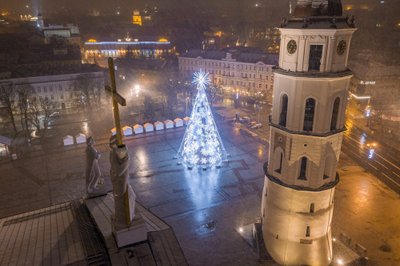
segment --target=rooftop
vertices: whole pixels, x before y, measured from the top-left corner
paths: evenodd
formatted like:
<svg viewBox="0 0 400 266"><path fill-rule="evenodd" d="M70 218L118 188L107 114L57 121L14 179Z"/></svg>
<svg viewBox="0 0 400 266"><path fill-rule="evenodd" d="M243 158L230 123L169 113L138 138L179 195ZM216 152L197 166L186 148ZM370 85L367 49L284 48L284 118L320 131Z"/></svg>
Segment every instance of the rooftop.
<svg viewBox="0 0 400 266"><path fill-rule="evenodd" d="M5 73L4 75L0 75L0 81L5 79L20 78L36 77L45 76L60 75L81 73L85 73L98 72L103 70L96 65L84 64L76 63L73 61L69 62L65 61L60 63L54 62L50 62L42 64L11 65L9 68L5 67L0 67L0 73Z"/></svg>
<svg viewBox="0 0 400 266"><path fill-rule="evenodd" d="M256 63L261 62L268 65L277 65L279 57L277 54L270 54L259 52L251 52L243 51L235 49L229 50L191 50L181 56L182 57L196 58L200 57L204 59L219 60L233 61L247 63Z"/></svg>

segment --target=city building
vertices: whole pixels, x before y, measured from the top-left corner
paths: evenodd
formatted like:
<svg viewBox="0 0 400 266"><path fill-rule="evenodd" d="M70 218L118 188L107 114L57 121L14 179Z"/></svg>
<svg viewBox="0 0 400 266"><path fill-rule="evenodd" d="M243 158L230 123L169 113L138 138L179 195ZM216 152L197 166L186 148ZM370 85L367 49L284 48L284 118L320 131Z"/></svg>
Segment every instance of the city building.
<svg viewBox="0 0 400 266"><path fill-rule="evenodd" d="M265 27L255 27L251 28L249 34L248 38L248 42L249 46L254 47L261 47L269 53L274 53L278 54L279 52L279 48L280 34L278 29L274 28L268 28L264 26Z"/></svg>
<svg viewBox="0 0 400 266"><path fill-rule="evenodd" d="M40 98L45 98L51 101L53 108L62 110L66 109L75 108L81 106L85 100L83 91L85 89L92 91L92 97L96 95L99 101L104 101L104 74L100 70L95 72L79 73L37 76L33 77L12 78L0 80L0 86L5 86L12 85L16 90L23 89L30 89L31 91L30 99L34 101Z"/></svg>
<svg viewBox="0 0 400 266"><path fill-rule="evenodd" d="M272 100L273 80L273 67L277 65L278 61L278 55L272 54L267 54L259 52L247 52L247 49L225 49L227 50L214 51L192 50L184 54L179 57L179 71L185 77L189 78L195 72L201 70L209 73L214 86L219 86L223 89L224 93L238 93L244 96L259 96L270 101Z"/></svg>
<svg viewBox="0 0 400 266"><path fill-rule="evenodd" d="M52 37L58 37L65 38L69 44L74 44L80 46L80 42L81 40L80 36L79 29L78 27L72 24L68 24L64 26L62 25L50 25L42 29L43 34L45 38L45 43L50 43Z"/></svg>
<svg viewBox="0 0 400 266"><path fill-rule="evenodd" d="M340 154L343 135L348 92L352 74L347 68L349 49L352 36L356 30L352 21L342 15L341 1L299 0L294 9L293 17L283 23L280 28L281 38L279 65L275 70L273 106L270 124L271 126L269 160L265 166L265 179L261 210L263 239L268 252L277 263L284 265L330 265L333 257L331 228L335 188L339 181L339 176L336 170Z"/></svg>
<svg viewBox="0 0 400 266"><path fill-rule="evenodd" d="M135 10L133 11L132 20L132 24L135 25L142 26L142 17L139 10Z"/></svg>
<svg viewBox="0 0 400 266"><path fill-rule="evenodd" d="M51 25L53 24L46 25L43 17L40 12L37 17L36 24L37 28L42 32L45 38L45 42L46 44L50 43L52 38L55 37L62 38L66 40L68 44L74 44L79 46L81 45L81 41L79 27L75 25L71 24L61 25Z"/></svg>
<svg viewBox="0 0 400 266"><path fill-rule="evenodd" d="M90 63L96 63L100 65L105 65L108 57L119 58L127 56L129 53L132 57L143 58L159 58L164 55L175 54L175 49L167 39L162 38L157 41L137 41L139 40L129 41L123 40L117 41L109 41L99 42L93 39L92 39L84 43L83 61Z"/></svg>
<svg viewBox="0 0 400 266"><path fill-rule="evenodd" d="M392 113L397 112L397 116L400 116L400 113L398 109L398 104L400 96L400 65L389 65L381 63L373 59L373 55L365 52L366 53L360 53L353 58L349 65L354 74L351 86L351 92L356 96L353 98L361 97L361 100L366 97L370 97L370 101L367 103L371 104L372 108L379 111L384 111L387 113ZM364 104L360 106L364 108L367 101L363 100Z"/></svg>

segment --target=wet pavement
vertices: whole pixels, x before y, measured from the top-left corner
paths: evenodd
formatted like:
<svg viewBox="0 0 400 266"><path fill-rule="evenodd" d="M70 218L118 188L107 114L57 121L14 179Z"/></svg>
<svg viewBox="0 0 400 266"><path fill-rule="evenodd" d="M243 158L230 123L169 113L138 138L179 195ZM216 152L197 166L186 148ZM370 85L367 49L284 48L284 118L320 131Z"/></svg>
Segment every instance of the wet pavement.
<svg viewBox="0 0 400 266"><path fill-rule="evenodd" d="M239 227L253 223L259 215L262 189L264 179L262 165L267 160L268 146L263 143L226 123L219 123L221 137L230 156L229 161L220 169L196 170L188 170L174 159L184 133L184 128L174 129L127 138L125 142L131 154L130 181L138 196L138 201L172 226L190 265L259 265L257 255L237 231ZM347 156L342 155L340 170L341 180L337 188L333 226L334 235L345 233L368 249L368 255L376 265L400 265L400 233L399 220L400 200L399 196L374 177L366 172ZM60 203L84 196L85 145L76 146L65 148L57 144L48 146L26 154L16 161L0 161L0 218ZM103 128L98 134L96 146L101 153L100 165L103 174L107 176L109 171L107 134L108 128Z"/></svg>

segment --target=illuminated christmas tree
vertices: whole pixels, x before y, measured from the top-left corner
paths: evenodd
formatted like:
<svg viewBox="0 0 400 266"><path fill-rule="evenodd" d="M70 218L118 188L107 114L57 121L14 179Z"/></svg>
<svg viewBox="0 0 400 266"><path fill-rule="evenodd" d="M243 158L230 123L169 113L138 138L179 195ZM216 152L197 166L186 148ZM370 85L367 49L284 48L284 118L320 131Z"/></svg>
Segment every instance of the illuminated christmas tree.
<svg viewBox="0 0 400 266"><path fill-rule="evenodd" d="M186 130L184 138L178 152L178 158L190 168L196 166L201 166L204 168L210 166L220 166L227 156L226 151L224 147L212 114L208 101L206 93L206 89L210 82L208 74L201 71L194 74L194 78L193 82L196 86L198 90L190 120Z"/></svg>

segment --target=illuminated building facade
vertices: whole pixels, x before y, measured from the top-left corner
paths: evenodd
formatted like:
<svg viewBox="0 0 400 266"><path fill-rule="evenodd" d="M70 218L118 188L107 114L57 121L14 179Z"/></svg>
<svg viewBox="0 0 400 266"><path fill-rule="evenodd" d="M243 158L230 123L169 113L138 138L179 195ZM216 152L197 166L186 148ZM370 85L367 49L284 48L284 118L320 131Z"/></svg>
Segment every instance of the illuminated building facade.
<svg viewBox="0 0 400 266"><path fill-rule="evenodd" d="M299 0L296 4L292 18L284 22L280 28L281 38L279 66L275 71L273 106L270 124L271 125L269 161L265 166L265 179L261 210L263 239L268 252L277 263L284 265L330 265L333 256L331 229L334 201L334 191L339 179L336 169L339 159L343 135L348 92L352 74L347 68L349 49L352 36L356 29L351 21L342 16L341 0L323 1Z"/></svg>
<svg viewBox="0 0 400 266"><path fill-rule="evenodd" d="M83 61L90 63L99 63L105 60L109 57L117 58L124 57L129 53L132 57L143 58L158 58L164 55L170 54L174 54L175 50L167 39L161 39L158 41L114 41L98 42L95 40L90 40L84 44L84 48Z"/></svg>
<svg viewBox="0 0 400 266"><path fill-rule="evenodd" d="M189 78L193 73L201 70L210 73L210 77L214 85L219 86L223 89L225 93L238 93L245 96L260 96L268 101L272 101L273 79L273 74L272 69L278 62L278 56L270 54L240 52L236 50L224 51L213 51L193 50L179 57L179 69L180 73Z"/></svg>
<svg viewBox="0 0 400 266"><path fill-rule="evenodd" d="M142 16L140 15L140 11L136 10L133 11L132 20L132 24L140 26L142 26Z"/></svg>

